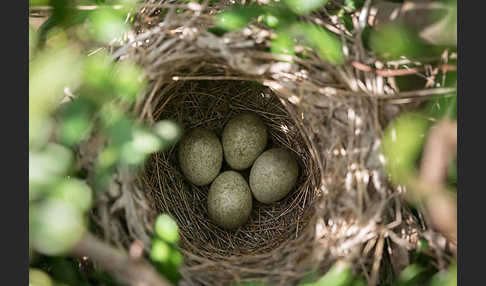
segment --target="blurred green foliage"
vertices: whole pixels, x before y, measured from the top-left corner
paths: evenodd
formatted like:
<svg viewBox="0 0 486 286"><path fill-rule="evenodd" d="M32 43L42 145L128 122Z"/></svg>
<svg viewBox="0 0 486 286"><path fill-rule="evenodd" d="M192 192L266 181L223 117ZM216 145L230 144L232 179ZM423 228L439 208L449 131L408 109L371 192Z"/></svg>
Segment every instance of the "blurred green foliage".
<svg viewBox="0 0 486 286"><path fill-rule="evenodd" d="M350 285L353 281L353 275L350 266L346 263L339 261L332 266L326 274L321 277L316 281L306 283L306 282L298 284L301 286L346 286Z"/></svg>
<svg viewBox="0 0 486 286"><path fill-rule="evenodd" d="M96 9L90 16L92 27L91 31L93 38L101 42L108 43L114 39L121 36L129 29L129 25L124 22L124 16L122 12L108 8L101 9Z"/></svg>
<svg viewBox="0 0 486 286"><path fill-rule="evenodd" d="M237 6L237 7L219 14L215 18L217 25L223 29L230 31L237 30L244 28L250 21L265 13L265 9L260 6L253 4L254 5L241 6Z"/></svg>
<svg viewBox="0 0 486 286"><path fill-rule="evenodd" d="M228 10L222 12L216 16L216 23L218 28L224 31L233 31L241 29L245 27L253 21L260 19L261 22L271 28L275 29L276 37L272 39L270 48L272 53L277 54L295 55L294 46L300 42L314 49L321 58L335 65L341 65L345 61L341 42L338 37L326 29L315 24L299 21L298 16L308 14L324 6L328 1L326 0L287 0L282 3L272 3L267 5L261 6L255 4L247 5L240 5Z"/></svg>
<svg viewBox="0 0 486 286"><path fill-rule="evenodd" d="M430 282L429 286L456 286L457 284L457 264L455 263L450 266L448 270L444 271L441 271L435 274L430 281Z"/></svg>
<svg viewBox="0 0 486 286"><path fill-rule="evenodd" d="M345 61L341 42L337 36L333 34L329 31L319 26L311 24L302 23L297 26L298 27L296 33L303 32L307 42L315 49L322 58L328 61L332 64L337 65L341 65Z"/></svg>
<svg viewBox="0 0 486 286"><path fill-rule="evenodd" d="M178 226L172 217L166 214L161 214L156 219L154 228L155 230L155 235L152 242L152 248L150 254L151 259L155 262L158 270L160 272L172 282L176 285L180 278L178 270L182 264L183 259L178 246L179 239Z"/></svg>
<svg viewBox="0 0 486 286"><path fill-rule="evenodd" d="M127 61L115 62L103 49L103 45L123 35L130 25L125 20L127 12L135 7L136 1L131 0L111 1L80 1L52 0L48 1L29 1L30 6L50 5L53 9L51 17L37 30L29 24L29 246L31 250L30 261L36 268L32 268L29 275L30 285L60 285L64 283L71 285L93 285L84 278L78 277L81 269L64 257L90 227L88 214L95 200L95 192L104 192L111 177L118 167L129 165L135 167L140 166L150 154L163 150L176 143L183 130L178 123L164 120L150 126L137 122L129 113L138 95L142 93L147 81L140 67L135 63ZM96 160L92 176L94 180L88 184L75 165L75 154L80 143L91 135L95 131L105 135L107 144ZM177 228L166 219L159 222L157 229L162 238L158 238L161 242L170 244L169 255L164 265L177 273L182 257L175 247L178 238ZM73 6L80 4L94 4L102 7L89 11L80 11ZM96 279L110 285L105 274L93 273ZM163 256L163 250L157 241L155 248L159 251L158 260ZM122 3L124 9L115 10L108 6ZM77 273L67 277L61 273ZM98 48L96 53L87 53ZM47 261L48 267L42 264Z"/></svg>
<svg viewBox="0 0 486 286"><path fill-rule="evenodd" d="M73 205L74 201L67 201L63 199L51 198L47 198L39 202L29 204L29 241L32 247L37 251L43 254L50 255L57 255L62 254L70 250L82 236L85 230L84 224L83 213L78 207Z"/></svg>
<svg viewBox="0 0 486 286"><path fill-rule="evenodd" d="M90 286L95 285L114 286L118 286L110 275L104 271L98 270L87 260L56 256L44 256L34 259L31 263L31 269L43 271L41 272L48 276L53 286ZM32 284L32 280L28 283Z"/></svg>
<svg viewBox="0 0 486 286"><path fill-rule="evenodd" d="M283 0L283 3L287 6L294 12L299 15L305 15L310 13L320 8L325 5L328 1L329 0Z"/></svg>
<svg viewBox="0 0 486 286"><path fill-rule="evenodd" d="M53 286L53 282L49 275L47 274L43 271L38 269L33 268L29 268L29 286Z"/></svg>
<svg viewBox="0 0 486 286"><path fill-rule="evenodd" d="M424 143L427 129L427 122L425 118L418 114L404 114L389 124L383 137L382 148L386 158L385 168L389 173L393 181L402 184L406 182L415 175L415 165L421 153L422 147Z"/></svg>
<svg viewBox="0 0 486 286"><path fill-rule="evenodd" d="M397 59L404 56L411 58L414 58L418 57L424 53L425 47L419 39L406 25L400 24L388 24L370 35L370 48L380 57L386 59Z"/></svg>

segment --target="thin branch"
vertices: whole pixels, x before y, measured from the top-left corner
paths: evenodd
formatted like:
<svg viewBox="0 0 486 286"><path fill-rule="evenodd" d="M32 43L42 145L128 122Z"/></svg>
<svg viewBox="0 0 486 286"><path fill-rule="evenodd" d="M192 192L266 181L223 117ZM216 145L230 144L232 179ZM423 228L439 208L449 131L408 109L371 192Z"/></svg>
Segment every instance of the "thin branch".
<svg viewBox="0 0 486 286"><path fill-rule="evenodd" d="M451 193L443 186L447 176L447 169L457 152L457 121L444 120L432 128L430 132L424 148L424 154L421 162L419 179L411 183L409 187L418 198L424 200L427 211L434 227L446 237L451 240L452 244L457 244L457 209L456 205L457 201Z"/></svg>
<svg viewBox="0 0 486 286"><path fill-rule="evenodd" d="M456 153L457 139L457 122L443 121L432 128L428 139L424 149L424 154L420 169L420 180L434 186L438 186L442 185L446 178L447 168Z"/></svg>
<svg viewBox="0 0 486 286"><path fill-rule="evenodd" d="M356 69L366 72L372 72L380 76L387 77L401 76L408 75L416 74L424 71L426 67L417 67L402 69L386 69L380 70L372 67L363 63L356 61L352 61L351 64ZM444 73L451 71L457 71L456 65L444 64L437 67Z"/></svg>
<svg viewBox="0 0 486 286"><path fill-rule="evenodd" d="M379 97L379 99L386 100L394 100L405 99L422 98L420 97L426 98L432 96L443 96L452 93L456 92L456 88L432 88L430 89L418 90L403 92L399 93L395 95L383 95Z"/></svg>
<svg viewBox="0 0 486 286"><path fill-rule="evenodd" d="M128 254L105 243L88 232L73 249L72 254L80 258L87 257L100 264L102 268L111 273L116 280L122 285L145 286L168 286L172 285L170 282L160 275L144 260L131 258Z"/></svg>
<svg viewBox="0 0 486 286"><path fill-rule="evenodd" d="M68 8L84 11L89 11L103 8L110 8L115 10L119 10L125 7L124 5L77 5L79 6L67 7ZM54 9L54 7L50 6L30 6L29 9L30 12L37 11L50 11Z"/></svg>

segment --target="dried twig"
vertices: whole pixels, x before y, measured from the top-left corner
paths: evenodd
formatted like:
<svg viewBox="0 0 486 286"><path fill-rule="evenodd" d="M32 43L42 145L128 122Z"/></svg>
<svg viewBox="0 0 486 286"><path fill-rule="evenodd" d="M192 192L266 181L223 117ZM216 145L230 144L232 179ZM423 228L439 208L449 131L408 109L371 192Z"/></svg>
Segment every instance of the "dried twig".
<svg viewBox="0 0 486 286"><path fill-rule="evenodd" d="M86 233L77 245L73 248L72 253L79 258L87 257L98 263L106 270L112 274L114 278L123 285L144 286L168 286L173 285L167 280L161 276L144 260L132 258L124 252L113 247L103 242L99 239L89 233Z"/></svg>
<svg viewBox="0 0 486 286"><path fill-rule="evenodd" d="M359 70L367 72L372 72L380 76L387 77L391 77L409 75L416 74L425 70L425 67L415 67L403 69L376 69L370 66L357 61L352 61L351 64L354 67ZM444 64L437 67L444 73L451 71L457 71L456 65Z"/></svg>
<svg viewBox="0 0 486 286"><path fill-rule="evenodd" d="M456 154L457 140L457 122L453 122L445 120L436 125L430 132L429 137L424 148L424 153L420 169L420 175L419 179L422 193L420 194L425 200L428 212L435 227L455 243L457 240L457 213L456 200L444 188L444 183L446 179L447 169Z"/></svg>

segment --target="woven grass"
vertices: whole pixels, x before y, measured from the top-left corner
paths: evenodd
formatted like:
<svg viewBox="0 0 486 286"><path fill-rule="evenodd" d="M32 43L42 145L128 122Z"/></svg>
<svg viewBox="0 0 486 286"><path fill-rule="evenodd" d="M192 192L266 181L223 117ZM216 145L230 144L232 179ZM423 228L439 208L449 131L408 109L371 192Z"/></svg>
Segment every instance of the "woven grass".
<svg viewBox="0 0 486 286"><path fill-rule="evenodd" d="M134 33L127 39L131 42L114 52L115 57L134 60L142 65L149 79L148 89L138 100L133 112L141 120L150 124L165 119L174 119L182 123L185 129L202 126L212 129L220 136L224 124L234 115L247 110L259 113L269 128L270 147L279 146L297 154L301 172L296 188L283 200L270 205L255 203L249 222L235 231L226 231L216 226L208 217L206 207L207 187L196 187L185 180L178 166L175 147L165 152L154 154L141 172L127 181L130 186L116 205L125 210L125 215L111 217L117 227L105 228L114 242L126 246L128 242L138 238L150 247L153 220L158 213L165 212L173 216L180 227L181 249L184 256L181 285L227 285L232 282L261 280L281 285L293 285L310 271L324 272L338 260L346 261L372 285L388 278L393 259L402 259L404 253L417 247L418 237L426 230L403 202L403 192L390 184L382 168L379 139L392 111L397 108L381 99L394 95L385 80L375 74L358 71L348 64L337 67L329 65L310 51L308 59L277 56L265 51L272 33L256 23L245 30L218 36L208 31L212 24L212 16L225 5L190 8L183 2L147 0L135 16ZM360 42L343 32L342 38L348 60L361 60L370 57ZM325 25L332 25L323 12L321 16Z"/></svg>

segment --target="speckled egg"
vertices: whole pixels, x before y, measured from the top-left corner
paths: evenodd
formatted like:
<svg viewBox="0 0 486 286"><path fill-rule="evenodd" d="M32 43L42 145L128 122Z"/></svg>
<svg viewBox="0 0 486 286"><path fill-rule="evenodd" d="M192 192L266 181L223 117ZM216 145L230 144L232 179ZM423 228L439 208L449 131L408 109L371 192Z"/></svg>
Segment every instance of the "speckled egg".
<svg viewBox="0 0 486 286"><path fill-rule="evenodd" d="M216 177L219 173L222 165L223 157L223 153L222 146L218 137L210 130L202 128L197 128L184 135L179 144L178 154L179 164L182 172L187 179L194 184L200 186L210 184Z"/></svg>
<svg viewBox="0 0 486 286"><path fill-rule="evenodd" d="M250 171L249 184L254 197L260 202L268 204L278 201L285 197L291 190L295 186L299 172L299 168L295 158L291 153L286 150L279 148L275 148L266 151L257 158Z"/></svg>
<svg viewBox="0 0 486 286"><path fill-rule="evenodd" d="M224 128L222 136L222 142L224 155L224 159L233 170L243 170L249 168L266 147L268 138L267 129L262 119L257 114L249 112L244 112L234 117L228 122Z"/></svg>
<svg viewBox="0 0 486 286"><path fill-rule="evenodd" d="M229 230L233 230L246 223L250 215L252 208L252 196L248 184L242 175L235 171L225 171L218 176L213 182L209 190L207 201L208 212L209 216L214 223L221 227Z"/></svg>

